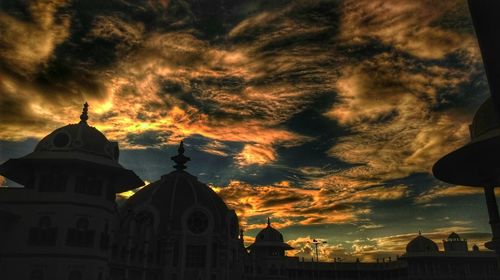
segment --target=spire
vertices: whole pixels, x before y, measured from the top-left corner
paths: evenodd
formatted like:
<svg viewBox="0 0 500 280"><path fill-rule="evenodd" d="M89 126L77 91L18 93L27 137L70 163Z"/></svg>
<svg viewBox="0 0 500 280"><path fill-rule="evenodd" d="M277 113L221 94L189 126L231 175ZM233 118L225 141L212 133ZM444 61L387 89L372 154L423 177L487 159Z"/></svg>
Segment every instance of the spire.
<svg viewBox="0 0 500 280"><path fill-rule="evenodd" d="M421 231L419 229L418 233L420 237L421 235Z"/></svg>
<svg viewBox="0 0 500 280"><path fill-rule="evenodd" d="M270 217L268 217L267 220L267 226L270 227L271 227Z"/></svg>
<svg viewBox="0 0 500 280"><path fill-rule="evenodd" d="M183 141L181 141L178 150L178 155L171 157L171 159L177 164L173 166L176 170L180 171L186 169L185 163L186 163L191 160L190 159L189 157L184 156L184 148Z"/></svg>
<svg viewBox="0 0 500 280"><path fill-rule="evenodd" d="M88 119L88 106L89 106L87 102L85 102L83 106L82 113L80 116L80 121L81 119L80 123L86 123L86 122Z"/></svg>

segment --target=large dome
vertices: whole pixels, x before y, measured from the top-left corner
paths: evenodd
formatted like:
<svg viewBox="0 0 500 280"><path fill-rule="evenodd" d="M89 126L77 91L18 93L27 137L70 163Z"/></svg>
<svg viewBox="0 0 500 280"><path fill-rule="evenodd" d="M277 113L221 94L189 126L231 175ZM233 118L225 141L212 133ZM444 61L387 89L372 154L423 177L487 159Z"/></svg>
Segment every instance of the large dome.
<svg viewBox="0 0 500 280"><path fill-rule="evenodd" d="M96 168L109 174L113 174L113 187L116 192L121 192L141 186L143 182L133 171L125 169L118 163L119 153L118 143L110 141L97 129L87 124L88 116L88 104L85 103L80 119L80 123L71 124L58 128L46 136L38 143L33 152L19 159L12 159L0 166L0 174L4 175L10 179L20 184L25 185L28 180L31 166L38 164L46 164L54 162L62 164L68 163L81 165L92 168Z"/></svg>
<svg viewBox="0 0 500 280"><path fill-rule="evenodd" d="M168 174L161 177L161 179L146 186L129 198L121 208L126 213L130 211L140 212L143 209L149 209L152 207L157 214L160 224L158 225L161 230L172 230L177 231L188 230L192 233L197 234L201 234L207 232L216 232L224 234L230 233L231 237L237 237L238 231L238 221L234 211L228 209L223 200L208 186L198 181L196 177L185 171L184 163L190 159L183 155L184 150L182 143L179 149L179 155L173 158L176 163L176 170Z"/></svg>
<svg viewBox="0 0 500 280"><path fill-rule="evenodd" d="M423 236L419 233L419 235L408 243L406 247L406 252L409 253L434 252L438 252L439 250L437 244L428 238L427 238Z"/></svg>

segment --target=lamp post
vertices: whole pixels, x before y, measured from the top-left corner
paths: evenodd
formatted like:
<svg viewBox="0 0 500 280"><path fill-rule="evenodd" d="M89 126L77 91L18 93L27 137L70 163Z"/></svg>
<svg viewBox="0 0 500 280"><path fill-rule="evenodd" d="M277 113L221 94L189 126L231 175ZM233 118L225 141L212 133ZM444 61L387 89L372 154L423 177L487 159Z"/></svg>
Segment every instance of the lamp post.
<svg viewBox="0 0 500 280"><path fill-rule="evenodd" d="M312 242L307 241L309 242L307 243L311 243L314 244L315 248L316 260L316 262L319 262L319 258L318 247L319 244L325 244L329 242L325 241L322 241L315 239L313 239Z"/></svg>
<svg viewBox="0 0 500 280"><path fill-rule="evenodd" d="M471 141L464 146L446 155L437 161L433 167L433 173L436 178L442 181L454 184L476 187L480 187L484 189L490 224L493 236L492 240L484 244L487 248L495 251L498 259L500 255L500 220L497 203L494 191L494 187L500 186L500 160L498 156L500 152L500 40L497 29L500 24L500 0L468 0L469 8L479 44L488 81L491 97L484 102L477 111L470 127Z"/></svg>

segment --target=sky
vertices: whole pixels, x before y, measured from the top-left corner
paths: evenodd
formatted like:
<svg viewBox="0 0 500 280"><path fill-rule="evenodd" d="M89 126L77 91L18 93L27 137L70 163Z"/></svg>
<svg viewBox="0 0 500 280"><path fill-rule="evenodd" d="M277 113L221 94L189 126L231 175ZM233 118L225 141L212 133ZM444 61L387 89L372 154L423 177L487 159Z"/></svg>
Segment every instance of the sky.
<svg viewBox="0 0 500 280"><path fill-rule="evenodd" d="M0 6L0 161L23 156L33 150L38 140L58 127L78 122L83 102L89 102L89 123L120 144L120 163L150 183L173 170L170 157L175 155L179 141L184 139L187 156L192 157L187 170L214 189L238 215L249 243L270 216L273 226L282 232L286 241L296 249L288 254L309 258L313 255L310 242L313 238L329 242L319 246L321 261L336 258L370 261L402 254L408 241L421 233L439 243L453 231L484 249L483 243L491 238L482 189L447 184L432 178L431 167L441 157L469 141L468 127L475 111L489 94L480 54L465 0L333 0L329 1L247 0L156 0L143 1L121 0L1 0ZM1 177L0 185L13 185Z"/></svg>

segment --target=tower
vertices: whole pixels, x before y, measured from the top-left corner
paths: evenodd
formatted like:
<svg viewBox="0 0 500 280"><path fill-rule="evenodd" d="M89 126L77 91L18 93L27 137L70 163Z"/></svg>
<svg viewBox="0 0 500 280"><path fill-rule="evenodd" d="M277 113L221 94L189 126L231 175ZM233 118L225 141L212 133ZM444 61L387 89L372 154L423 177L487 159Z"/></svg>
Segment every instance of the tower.
<svg viewBox="0 0 500 280"><path fill-rule="evenodd" d="M125 169L118 163L119 153L118 143L109 141L98 129L88 125L88 106L86 102L78 123L64 126L55 130L40 141L33 152L21 158L11 159L0 165L0 174L15 182L24 186L23 188L1 188L0 203L6 210L14 215L5 230L0 259L0 274L3 279L58 279L87 280L106 279L108 274L108 248L112 231L117 221L115 193L139 187L144 183L133 171Z"/></svg>
<svg viewBox="0 0 500 280"><path fill-rule="evenodd" d="M285 269L284 267L285 251L294 249L291 246L284 242L283 235L277 230L272 227L270 218L267 219L267 227L261 230L257 235L253 244L248 247L251 257L254 269L254 278L259 279L286 279Z"/></svg>
<svg viewBox="0 0 500 280"><path fill-rule="evenodd" d="M459 235L457 233L453 232L452 232L445 241L444 239L443 242L445 252L467 252L468 250L467 240L463 239L461 239Z"/></svg>

